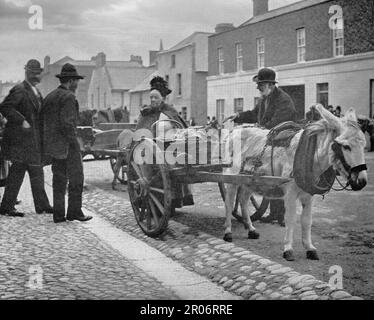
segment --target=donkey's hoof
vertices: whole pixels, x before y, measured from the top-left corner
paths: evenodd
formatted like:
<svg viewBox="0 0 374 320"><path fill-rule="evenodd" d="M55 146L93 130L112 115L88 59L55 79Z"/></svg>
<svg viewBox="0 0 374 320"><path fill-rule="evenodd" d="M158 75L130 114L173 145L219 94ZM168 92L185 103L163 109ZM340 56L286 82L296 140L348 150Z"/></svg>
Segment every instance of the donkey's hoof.
<svg viewBox="0 0 374 320"><path fill-rule="evenodd" d="M291 250L287 250L289 251L285 251L283 254L283 258L288 261L295 261L295 259L294 252Z"/></svg>
<svg viewBox="0 0 374 320"><path fill-rule="evenodd" d="M224 241L229 242L231 242L229 243L233 242L233 238L231 233L228 233L227 235L226 233L223 239Z"/></svg>
<svg viewBox="0 0 374 320"><path fill-rule="evenodd" d="M309 251L308 250L306 255L308 260L312 260L316 261L320 260L318 255L317 251L313 250Z"/></svg>
<svg viewBox="0 0 374 320"><path fill-rule="evenodd" d="M254 231L249 231L248 235L248 239L255 240L259 239L260 238L260 234L258 232Z"/></svg>

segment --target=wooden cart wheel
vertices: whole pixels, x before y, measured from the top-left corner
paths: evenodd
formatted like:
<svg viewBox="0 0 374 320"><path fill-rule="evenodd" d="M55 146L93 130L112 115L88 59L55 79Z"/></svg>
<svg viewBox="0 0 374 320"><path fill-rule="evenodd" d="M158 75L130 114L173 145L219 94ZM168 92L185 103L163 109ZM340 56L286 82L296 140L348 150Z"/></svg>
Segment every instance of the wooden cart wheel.
<svg viewBox="0 0 374 320"><path fill-rule="evenodd" d="M270 201L266 198L263 197L261 201L257 201L257 199L253 196L252 195L250 199L252 204L255 209L256 210L254 214L250 217L252 222L259 221L265 213L269 205ZM236 197L235 205L232 214L235 219L241 223L244 223L242 216L238 214L238 210L239 204L238 197ZM225 201L225 196L226 192L225 185L222 183L218 183L220 192L223 200ZM238 193L240 189L240 187L239 186Z"/></svg>
<svg viewBox="0 0 374 320"><path fill-rule="evenodd" d="M138 165L136 159L136 155L145 150L150 151L158 148L152 140L145 140L135 144L130 153L128 159L128 169L127 173L128 179L128 190L135 217L138 224L144 233L150 237L157 237L167 230L169 218L172 212L172 199L171 180L167 165L163 164L148 164ZM161 153L156 153L157 157L162 156Z"/></svg>
<svg viewBox="0 0 374 320"><path fill-rule="evenodd" d="M117 180L122 184L126 184L128 179L127 178L127 165L125 164L123 164L117 177ZM113 173L116 174L115 169L118 160L117 157L111 157L109 160Z"/></svg>

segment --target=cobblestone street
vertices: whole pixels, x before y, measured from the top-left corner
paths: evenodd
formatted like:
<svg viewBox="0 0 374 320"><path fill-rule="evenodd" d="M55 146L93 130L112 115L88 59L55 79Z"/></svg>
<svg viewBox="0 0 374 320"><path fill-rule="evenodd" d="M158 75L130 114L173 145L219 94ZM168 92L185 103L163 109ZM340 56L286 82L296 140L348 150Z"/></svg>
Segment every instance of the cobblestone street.
<svg viewBox="0 0 374 320"><path fill-rule="evenodd" d="M158 299L179 299L176 295L155 279L151 277L128 261L115 250L98 239L98 237L78 222L57 225L53 223L51 215L36 215L33 210L28 183L24 184L21 192L22 203L19 208L27 213L26 218L18 218L0 217L0 299L130 299Z"/></svg>
<svg viewBox="0 0 374 320"><path fill-rule="evenodd" d="M168 231L161 238L153 239L146 237L137 225L126 193L104 190L96 186L110 184L110 170L103 172L108 164L101 161L85 163L85 168L91 168L86 176L89 184L84 194L84 208L94 215L94 220L85 224L76 222L59 225L54 224L50 215L37 216L33 211L29 185L26 179L20 195L22 202L19 208L27 213L25 218L0 217L0 299L151 299L155 300L186 299L204 299L205 291L212 289L216 294L210 296L215 299L274 300L325 300L360 299L343 290L333 289L322 279L311 274L296 271L298 265L283 262L278 259L273 259L248 249L247 242L234 241L233 245L224 242L219 231L213 236L209 229L197 227L187 219L180 218L183 212L177 214L175 219L170 220ZM184 277L171 272L169 279L156 270L175 263L176 269L182 269ZM184 285L188 286L192 284L199 284L192 295L177 287ZM51 199L51 173L48 167L46 171L47 190ZM214 219L205 213L201 219L206 223L206 219ZM189 280L190 275L196 276L198 280ZM99 183L91 183L93 175ZM157 258L151 258L152 251L156 253ZM201 202L197 196L198 205L203 206ZM107 231L100 232L101 225ZM134 241L139 243L131 246ZM208 202L212 195L206 198Z"/></svg>

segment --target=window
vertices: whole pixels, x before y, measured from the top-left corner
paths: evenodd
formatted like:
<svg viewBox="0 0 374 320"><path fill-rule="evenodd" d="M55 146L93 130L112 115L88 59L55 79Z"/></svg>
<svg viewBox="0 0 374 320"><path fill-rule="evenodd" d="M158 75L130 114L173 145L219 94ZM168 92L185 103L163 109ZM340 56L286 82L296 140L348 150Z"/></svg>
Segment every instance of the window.
<svg viewBox="0 0 374 320"><path fill-rule="evenodd" d="M175 68L176 66L176 57L177 56L173 55L171 57L171 68Z"/></svg>
<svg viewBox="0 0 374 320"><path fill-rule="evenodd" d="M216 101L216 117L218 122L221 123L222 123L225 117L225 100L221 99L217 100Z"/></svg>
<svg viewBox="0 0 374 320"><path fill-rule="evenodd" d="M258 69L264 68L265 66L265 40L263 37L257 39L257 65Z"/></svg>
<svg viewBox="0 0 374 320"><path fill-rule="evenodd" d="M142 107L143 105L143 94L144 93L140 92L139 99L139 106Z"/></svg>
<svg viewBox="0 0 374 320"><path fill-rule="evenodd" d="M306 37L305 28L301 28L297 30L297 61L300 62L304 62L306 61L305 57L306 49Z"/></svg>
<svg viewBox="0 0 374 320"><path fill-rule="evenodd" d="M333 44L334 56L336 57L343 56L344 54L344 23L343 18L338 18L337 21L337 28L333 30Z"/></svg>
<svg viewBox="0 0 374 320"><path fill-rule="evenodd" d="M239 112L243 112L244 108L244 99L242 98L237 98L235 99L234 100L234 111L235 113Z"/></svg>
<svg viewBox="0 0 374 320"><path fill-rule="evenodd" d="M178 94L180 96L182 96L182 76L181 74L177 74L177 78L178 84L177 82Z"/></svg>
<svg viewBox="0 0 374 320"><path fill-rule="evenodd" d="M106 91L103 96L104 103L104 107L106 110L107 106L107 96Z"/></svg>
<svg viewBox="0 0 374 320"><path fill-rule="evenodd" d="M317 102L321 104L326 108L328 107L329 101L329 87L328 83L319 83L321 84L317 84Z"/></svg>
<svg viewBox="0 0 374 320"><path fill-rule="evenodd" d="M241 43L237 43L236 46L236 71L238 72L243 71L243 60L242 45Z"/></svg>
<svg viewBox="0 0 374 320"><path fill-rule="evenodd" d="M223 50L224 49L220 48L218 50L218 68L219 74L224 74L224 57Z"/></svg>

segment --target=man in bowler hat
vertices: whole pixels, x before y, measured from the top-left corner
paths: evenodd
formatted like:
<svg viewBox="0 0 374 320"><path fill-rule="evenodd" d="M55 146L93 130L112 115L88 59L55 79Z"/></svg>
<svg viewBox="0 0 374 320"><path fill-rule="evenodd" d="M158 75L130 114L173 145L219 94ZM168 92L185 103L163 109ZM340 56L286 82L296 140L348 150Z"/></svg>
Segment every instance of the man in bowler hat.
<svg viewBox="0 0 374 320"><path fill-rule="evenodd" d="M53 179L53 218L55 223L60 223L69 220L87 221L93 218L89 216L85 216L82 210L82 196L84 179L83 166L79 143L77 139L77 128L79 116L79 105L75 95L79 80L84 79L84 77L78 74L76 68L72 65L68 63L62 67L61 73L55 76L60 79L60 86L49 94L46 98L42 111L44 119L44 156L51 161L52 165ZM67 183L68 185L68 207L66 217L65 216L65 196Z"/></svg>
<svg viewBox="0 0 374 320"><path fill-rule="evenodd" d="M259 102L254 109L240 113L235 114L225 119L224 122L231 120L238 124L249 123L257 123L267 129L271 129L284 122L291 121L296 121L296 110L293 102L290 96L281 89L277 87L276 74L274 70L268 68L264 68L259 71L258 75L253 78L253 81L257 84L257 88L260 92L261 98ZM272 200L270 203L270 215L267 217L261 220L268 223L277 220L280 225L284 225L284 217L285 209L283 200Z"/></svg>
<svg viewBox="0 0 374 320"><path fill-rule="evenodd" d="M27 171L29 175L35 209L38 214L47 213L53 213L53 210L49 203L44 186L44 178L42 158L42 129L41 110L43 101L40 93L36 86L41 80L42 69L39 61L33 59L28 61L25 67L25 81L12 88L9 94L0 105L0 113L4 115L7 121L3 136L2 151L5 159L12 162L7 180L4 194L0 208L0 214L3 215L23 217L24 213L16 211L14 207L17 201L17 197L26 172Z"/></svg>

